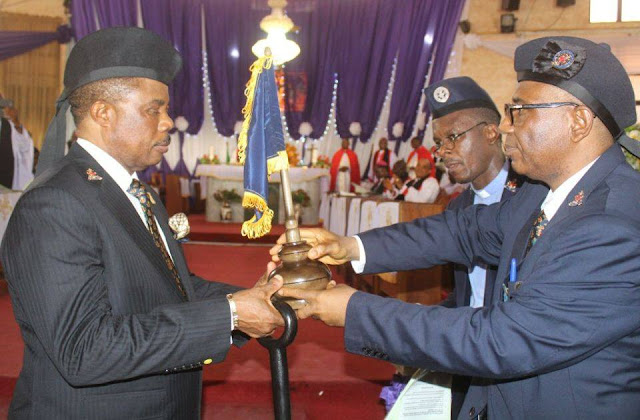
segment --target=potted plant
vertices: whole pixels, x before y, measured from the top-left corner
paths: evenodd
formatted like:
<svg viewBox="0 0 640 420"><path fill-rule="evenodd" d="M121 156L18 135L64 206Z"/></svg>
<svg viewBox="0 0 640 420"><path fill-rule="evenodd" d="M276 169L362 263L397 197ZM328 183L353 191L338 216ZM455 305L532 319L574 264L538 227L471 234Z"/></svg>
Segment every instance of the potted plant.
<svg viewBox="0 0 640 420"><path fill-rule="evenodd" d="M311 203L310 197L306 191L302 189L297 189L299 190L292 191L292 200L294 204L294 216L298 222L299 225L301 225L302 217L302 207L309 207Z"/></svg>
<svg viewBox="0 0 640 420"><path fill-rule="evenodd" d="M241 196L233 189L229 190L225 189L216 191L213 195L214 199L222 204L220 211L220 215L221 221L232 221L232 211L230 203L235 202L241 202Z"/></svg>

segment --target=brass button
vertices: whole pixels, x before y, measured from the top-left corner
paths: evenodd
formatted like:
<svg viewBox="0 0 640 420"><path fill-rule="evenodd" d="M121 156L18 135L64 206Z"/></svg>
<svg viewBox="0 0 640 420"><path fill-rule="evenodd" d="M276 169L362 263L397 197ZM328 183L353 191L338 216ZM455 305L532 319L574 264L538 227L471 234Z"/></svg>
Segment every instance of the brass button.
<svg viewBox="0 0 640 420"><path fill-rule="evenodd" d="M211 364L212 362L212 358L211 360L210 358L205 360L202 362L206 365Z"/></svg>

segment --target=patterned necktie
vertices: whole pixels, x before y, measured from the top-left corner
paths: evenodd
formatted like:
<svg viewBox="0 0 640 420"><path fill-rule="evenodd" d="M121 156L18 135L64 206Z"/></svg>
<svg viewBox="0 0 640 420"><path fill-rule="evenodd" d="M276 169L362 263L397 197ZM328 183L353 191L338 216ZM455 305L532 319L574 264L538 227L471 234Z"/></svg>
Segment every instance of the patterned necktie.
<svg viewBox="0 0 640 420"><path fill-rule="evenodd" d="M525 252L525 255L527 255L532 246L535 244L542 234L549 221L546 216L543 209L539 215L537 219L535 220L533 228L530 234L529 238Z"/></svg>
<svg viewBox="0 0 640 420"><path fill-rule="evenodd" d="M138 199L142 207L146 220L148 229L151 234L155 244L160 251L166 264L173 276L175 282L179 290L183 297L187 297L179 275L173 262L161 238L152 210L149 196L144 185L140 183L137 179L133 179L130 186L126 191Z"/></svg>

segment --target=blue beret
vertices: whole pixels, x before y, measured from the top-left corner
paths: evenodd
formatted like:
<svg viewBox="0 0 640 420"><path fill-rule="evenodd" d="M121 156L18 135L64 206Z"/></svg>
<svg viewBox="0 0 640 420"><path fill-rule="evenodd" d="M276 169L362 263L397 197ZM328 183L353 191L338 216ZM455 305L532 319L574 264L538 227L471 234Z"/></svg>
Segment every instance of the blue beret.
<svg viewBox="0 0 640 420"><path fill-rule="evenodd" d="M495 104L486 91L479 86L474 80L468 77L456 77L443 80L428 86L424 91L429 109L435 119L439 118L453 112L470 108L486 108L495 112L500 119L500 115Z"/></svg>
<svg viewBox="0 0 640 420"><path fill-rule="evenodd" d="M597 44L589 40L575 37L546 37L530 41L518 47L515 53L515 65L518 81L535 81L554 85L570 93L591 109L604 124L615 138L627 127L636 123L636 115L634 93L629 77L619 60L612 54L609 46L605 44Z"/></svg>

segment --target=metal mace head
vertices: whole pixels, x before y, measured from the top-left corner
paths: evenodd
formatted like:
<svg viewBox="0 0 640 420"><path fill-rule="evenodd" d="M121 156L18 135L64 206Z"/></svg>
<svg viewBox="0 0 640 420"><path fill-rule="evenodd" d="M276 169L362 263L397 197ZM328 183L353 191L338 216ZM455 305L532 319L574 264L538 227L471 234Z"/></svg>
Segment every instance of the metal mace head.
<svg viewBox="0 0 640 420"><path fill-rule="evenodd" d="M290 181L287 168L280 171L285 211L285 234L287 241L280 250L279 255L282 264L269 274L269 279L278 274L282 276L284 281L283 287L317 290L325 289L331 278L331 271L327 266L319 261L308 259L308 252L312 247L301 239L297 221L294 215ZM289 298L277 298L286 301L294 310L306 305L306 301Z"/></svg>

